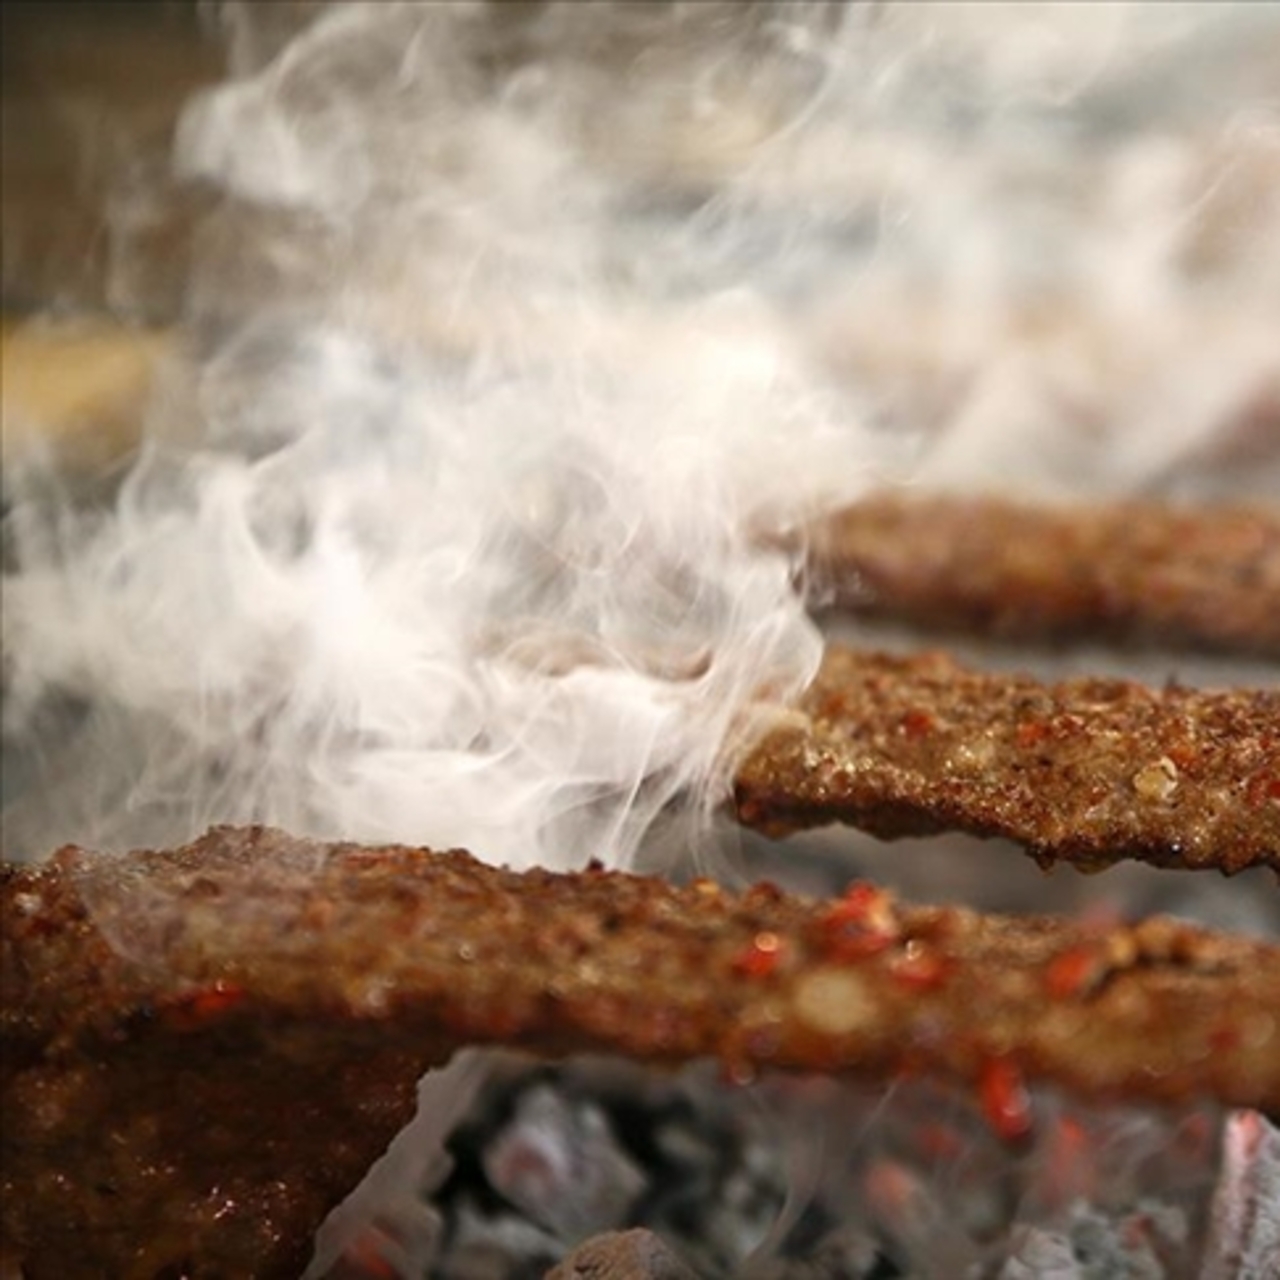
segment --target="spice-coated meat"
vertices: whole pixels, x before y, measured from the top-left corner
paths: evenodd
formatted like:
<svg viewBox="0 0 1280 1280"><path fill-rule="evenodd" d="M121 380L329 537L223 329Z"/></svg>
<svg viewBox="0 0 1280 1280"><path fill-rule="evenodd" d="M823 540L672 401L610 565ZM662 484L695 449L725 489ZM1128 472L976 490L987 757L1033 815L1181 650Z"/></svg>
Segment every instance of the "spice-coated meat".
<svg viewBox="0 0 1280 1280"><path fill-rule="evenodd" d="M953 830L1017 840L1045 864L1064 859L1092 868L1132 857L1162 866L1239 871L1255 864L1280 869L1280 690L1206 692L1171 686L1158 690L1128 681L1090 678L1048 683L1026 677L974 672L939 654L898 657L832 646L798 709L754 747L735 774L736 809L741 822L774 834L840 821L887 838Z"/></svg>
<svg viewBox="0 0 1280 1280"><path fill-rule="evenodd" d="M588 1241L576 1249L547 1275L546 1280L696 1280L693 1272L656 1235L641 1229L608 1233Z"/></svg>
<svg viewBox="0 0 1280 1280"><path fill-rule="evenodd" d="M0 1248L23 1259L27 1277L296 1276L318 1222L409 1115L416 1075L463 1045L497 1044L551 1057L591 1051L668 1065L713 1056L739 1078L766 1067L881 1077L922 1070L975 1086L1001 1131L1016 1138L1026 1118L1014 1107L1023 1079L1052 1081L1086 1096L1175 1102L1200 1096L1280 1112L1280 948L1159 918L1103 932L1054 918L997 918L955 908L900 908L884 892L859 884L837 901L805 901L763 884L743 894L604 871L510 873L461 854L309 843L271 830L222 828L179 850L111 857L66 850L42 867L6 868L0 888L2 1089Z"/></svg>
<svg viewBox="0 0 1280 1280"><path fill-rule="evenodd" d="M883 494L869 498L820 523L810 533L810 577L815 602L932 627L1022 639L1138 640L1163 645L1280 657L1280 510L1257 508L1185 508L1135 501L1071 508L1020 505L995 498Z"/></svg>

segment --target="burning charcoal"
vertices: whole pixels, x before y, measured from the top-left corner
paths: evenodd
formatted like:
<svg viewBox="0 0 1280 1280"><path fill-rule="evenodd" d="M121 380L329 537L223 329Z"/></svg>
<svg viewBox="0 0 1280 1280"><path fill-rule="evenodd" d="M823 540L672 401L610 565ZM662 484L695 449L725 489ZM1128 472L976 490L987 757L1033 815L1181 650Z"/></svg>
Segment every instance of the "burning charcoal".
<svg viewBox="0 0 1280 1280"><path fill-rule="evenodd" d="M1069 1251L1083 1205L1101 1214L1101 1229L1158 1258L1170 1277L1193 1280L1204 1239L1188 1232L1189 1210L1200 1218L1215 1179L1213 1109L1204 1107L1174 1118L1122 1108L1078 1108L1044 1090L1036 1091L1036 1129L1016 1151L1001 1146L982 1130L976 1104L927 1080L900 1085L889 1100L850 1093L823 1101L827 1130L867 1135L846 1154L828 1151L808 1218L822 1222L822 1208L833 1205L846 1223L854 1214L885 1241L883 1247L895 1265L911 1275L996 1274L1008 1260ZM783 1253L807 1258L802 1240L787 1240ZM1167 1157L1161 1165L1151 1155L1161 1143ZM1186 1141L1203 1128L1206 1142ZM1185 1268L1171 1265L1175 1256L1188 1259Z"/></svg>
<svg viewBox="0 0 1280 1280"><path fill-rule="evenodd" d="M816 602L923 625L1014 639L1118 639L1280 657L1280 514L1273 510L1234 508L1187 510L1136 501L1073 509L1020 505L988 497L883 495L862 501L811 530L810 570Z"/></svg>
<svg viewBox="0 0 1280 1280"><path fill-rule="evenodd" d="M1190 1247L1190 1232L1185 1214L1177 1207L1141 1198L1132 1212L1111 1215L1081 1201L1074 1206L1065 1225L1057 1229L1021 1228L1014 1233L1016 1242L1000 1273L1000 1280L1025 1280L1046 1275L1067 1280L1107 1280L1118 1275L1138 1280L1198 1280L1203 1275L1195 1249Z"/></svg>
<svg viewBox="0 0 1280 1280"><path fill-rule="evenodd" d="M304 1276L305 1280L389 1280L419 1280L437 1253L442 1227L441 1218L416 1195L413 1206L393 1205L392 1211L364 1223L359 1230L349 1232L331 1261L318 1238L316 1252Z"/></svg>
<svg viewBox="0 0 1280 1280"><path fill-rule="evenodd" d="M884 1159L869 1167L864 1180L863 1195L888 1238L886 1251L895 1262L910 1269L914 1263L937 1266L942 1274L961 1276L976 1270L982 1253L968 1235L946 1212L941 1200L923 1178L900 1162Z"/></svg>
<svg viewBox="0 0 1280 1280"><path fill-rule="evenodd" d="M806 902L765 884L739 895L702 881L683 887L625 873L510 873L455 853L306 842L264 828L219 828L182 849L113 857L66 849L42 867L5 867L0 878L0 1035L3 1047L0 1233L34 1280L128 1274L132 1265L285 1277L302 1271L316 1224L411 1115L417 1076L466 1045L499 1043L552 1057L603 1051L662 1065L716 1058L739 1079L769 1067L877 1078L926 1072L975 1088L997 1075L1006 1093L1034 1080L1056 1081L1081 1095L1174 1103L1204 1095L1280 1114L1279 948L1162 919L1102 931L1050 918L1001 918L953 908L901 908L884 892L858 884L837 902ZM1010 1117L986 1108L1006 1132Z"/></svg>
<svg viewBox="0 0 1280 1280"><path fill-rule="evenodd" d="M740 1145L735 1162L704 1207L701 1218L692 1221L686 1231L691 1259L703 1274L719 1271L732 1271L732 1263L749 1255L766 1238L784 1203L786 1194L785 1171L775 1147L750 1134L748 1140Z"/></svg>
<svg viewBox="0 0 1280 1280"><path fill-rule="evenodd" d="M847 1226L834 1227L796 1257L784 1257L754 1267L752 1273L755 1280L891 1280L901 1274L886 1260L867 1233L860 1228Z"/></svg>
<svg viewBox="0 0 1280 1280"><path fill-rule="evenodd" d="M772 835L842 821L887 838L952 830L1011 839L1024 845L1044 866L1063 859L1091 869L1133 857L1161 866L1239 871L1258 863L1280 871L1280 691L1200 692L1177 687L1155 690L1123 680L1081 679L1049 684L1026 677L977 673L940 654L898 657L833 647L793 717L769 734L740 764L734 785L739 820Z"/></svg>
<svg viewBox="0 0 1280 1280"><path fill-rule="evenodd" d="M1084 1280L1105 1280L1113 1276L1125 1276L1137 1280L1170 1280L1175 1276L1189 1274L1180 1266L1172 1270L1165 1260L1185 1258L1186 1223L1173 1211L1156 1206L1140 1207L1136 1212L1114 1219L1094 1209L1082 1207L1075 1213L1069 1231L1073 1255L1078 1260Z"/></svg>
<svg viewBox="0 0 1280 1280"><path fill-rule="evenodd" d="M700 1275L735 1275L769 1233L786 1201L786 1170L772 1118L739 1089L726 1089L722 1078L704 1063L681 1072L676 1089L651 1080L639 1091L646 1109L614 1099L615 1124L650 1170L650 1191L636 1207L633 1221L653 1228L677 1247Z"/></svg>
<svg viewBox="0 0 1280 1280"><path fill-rule="evenodd" d="M700 1274L725 1274L750 1253L772 1225L785 1199L781 1168L762 1159L755 1139L742 1116L706 1105L700 1108L686 1106L658 1119L654 1134L655 1154L660 1162L651 1199L642 1207L643 1221L655 1227L665 1238L681 1241Z"/></svg>
<svg viewBox="0 0 1280 1280"><path fill-rule="evenodd" d="M646 1188L646 1176L613 1139L604 1113L590 1102L571 1105L550 1086L530 1088L521 1098L513 1120L484 1154L483 1163L492 1188L568 1244L625 1224L629 1210Z"/></svg>
<svg viewBox="0 0 1280 1280"><path fill-rule="evenodd" d="M1064 1234L1031 1227L1019 1233L1018 1242L1013 1252L1000 1271L998 1280L1087 1280L1070 1241Z"/></svg>
<svg viewBox="0 0 1280 1280"><path fill-rule="evenodd" d="M1213 1204L1210 1237L1202 1280L1233 1280L1237 1277L1272 1275L1280 1257L1280 1130L1254 1111L1234 1114L1227 1123L1223 1168Z"/></svg>
<svg viewBox="0 0 1280 1280"><path fill-rule="evenodd" d="M450 1221L463 1188L463 1216L475 1218L480 1200L515 1200L494 1157L522 1127L550 1112L557 1147L587 1115L608 1126L615 1157L620 1154L640 1177L645 1194L627 1209L628 1222L654 1230L680 1251L702 1276L736 1276L778 1217L786 1195L783 1147L765 1109L747 1090L726 1090L714 1071L699 1063L673 1076L659 1076L627 1063L591 1058L527 1072L523 1080L499 1074L449 1143L456 1161L454 1177L440 1192L439 1209ZM567 1199L581 1194L577 1182L569 1181L558 1192ZM542 1204L520 1205L529 1217L540 1219ZM597 1175L591 1171L582 1177L588 1187ZM569 1233L557 1227L561 1240Z"/></svg>
<svg viewBox="0 0 1280 1280"><path fill-rule="evenodd" d="M584 1244L547 1275L546 1280L694 1280L694 1274L658 1237L647 1231L638 1229L603 1236Z"/></svg>
<svg viewBox="0 0 1280 1280"><path fill-rule="evenodd" d="M181 113L155 6L6 6L5 123L41 204L64 205L88 237L34 293L46 217L3 205L5 303L63 314L91 295L130 325L176 324L139 355L166 357L147 401L73 478L58 463L150 370L91 369L94 341L21 352L46 394L30 411L55 430L5 475L4 745L23 774L4 794L9 853L33 859L70 837L122 849L183 838L206 822L274 820L353 839L458 841L543 872L519 877L454 854L331 846L229 828L178 852L0 871L0 1272L40 1280L296 1277L318 1220L410 1114L417 1075L471 1045L711 1065L738 1106L684 1114L660 1089L632 1104L527 1081L482 1125L441 1217L405 1231L427 1162L405 1161L336 1236L337 1265L421 1280L428 1249L437 1280L539 1280L569 1236L662 1212L700 1274L726 1274L785 1200L780 1238L815 1186L816 1268L886 1280L894 1266L842 1232L839 1214L877 1210L903 1269L987 1272L1045 1140L1047 1087L1113 1107L1214 1098L1280 1115L1280 948L1151 919L1134 926L903 908L866 884L829 903L555 867L664 865L724 790L727 750L808 686L824 643L783 555L754 536L859 497L868 476L1136 492L1239 482L1273 502L1277 413L1275 71L1280 6L1201 6L1231 17L1049 14L1056 7L737 3L165 4L226 35L231 75ZM830 683L804 723L802 758L739 799L766 826L852 818L879 832L960 828L1022 839L1042 859L1276 868L1278 703L1269 695L1107 692L1116 686L978 684L953 701L893 701L927 663L890 673L862 705ZM887 504L835 524L811 565L837 603L1000 635L1105 636L1280 656L1275 512L1175 514L1137 504L1066 518L989 503ZM1156 1269L1201 1227L1177 1198L1070 1209L1096 1171L1064 1129L1052 1205L1079 1270ZM891 1140L830 1126L843 1183L776 1154L747 1114L766 1082L789 1070L803 1083L870 1083ZM1256 1117L1231 1132L1244 1199L1215 1218L1222 1258L1266 1270L1275 1241ZM149 11L119 81L129 124L84 96L106 45L83 21L95 10ZM566 1267L581 1277L686 1272L651 1237L589 1242ZM971 1121L915 1139L901 1109L922 1077L974 1098ZM76 182L46 182L60 150Z"/></svg>
<svg viewBox="0 0 1280 1280"><path fill-rule="evenodd" d="M434 1280L539 1280L563 1253L563 1242L514 1213L490 1214L471 1204L464 1203L455 1207L451 1239L442 1256L432 1269Z"/></svg>

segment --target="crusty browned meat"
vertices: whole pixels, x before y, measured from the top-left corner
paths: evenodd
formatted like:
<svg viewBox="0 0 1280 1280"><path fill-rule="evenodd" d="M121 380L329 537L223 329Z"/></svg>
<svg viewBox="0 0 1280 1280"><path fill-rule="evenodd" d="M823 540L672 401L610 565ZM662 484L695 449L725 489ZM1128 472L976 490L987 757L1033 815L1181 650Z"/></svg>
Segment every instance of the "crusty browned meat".
<svg viewBox="0 0 1280 1280"><path fill-rule="evenodd" d="M922 625L1020 639L1140 640L1156 644L1280 657L1280 510L1256 508L1184 509L1130 500L1107 505L1057 509L979 497L883 494L867 499L822 522L811 531L810 572L815 602Z"/></svg>
<svg viewBox="0 0 1280 1280"><path fill-rule="evenodd" d="M466 1044L499 1044L553 1057L589 1050L667 1064L715 1056L739 1079L766 1066L886 1078L920 1070L976 1085L1004 1132L1019 1133L1019 1080L1046 1079L1088 1096L1177 1101L1200 1095L1280 1112L1280 948L1159 919L1099 933L1062 920L987 917L957 908L900 908L866 885L833 902L806 902L764 885L737 896L702 881L686 887L620 873L506 873L461 854L307 843L270 830L222 828L179 850L105 858L67 849L43 867L6 868L0 888L2 1093L0 1245L23 1259L29 1277L296 1276L313 1229L407 1116L416 1074Z"/></svg>
<svg viewBox="0 0 1280 1280"><path fill-rule="evenodd" d="M308 1026L302 1019L271 1015L264 1005L238 1014L238 991L217 978L203 987L163 978L164 951L139 952L136 964L119 960L87 914L72 860L39 872L5 870L0 913L3 941L0 1028L0 1255L21 1262L23 1280L105 1280L300 1276L310 1256L312 1236L327 1210L351 1190L415 1110L415 1082L432 1051L400 1035L379 1036L372 1025ZM137 889L122 866L118 905ZM33 1003L43 999L57 1006L46 1023ZM216 895L225 869L206 885ZM190 882L184 891L198 899L202 887Z"/></svg>
<svg viewBox="0 0 1280 1280"><path fill-rule="evenodd" d="M627 1231L603 1234L585 1243L576 1249L547 1275L546 1280L695 1280L694 1273L656 1236L645 1230L636 1229Z"/></svg>
<svg viewBox="0 0 1280 1280"><path fill-rule="evenodd" d="M1217 869L1230 874L1260 863L1280 870L1280 690L1205 692L1176 687L1155 690L1126 680L1083 679L1048 684L1028 677L976 673L939 654L900 657L833 647L795 713L760 742L743 761L735 776L736 809L741 822L773 834L842 821L886 838L953 830L1017 840L1045 864L1064 859L1091 868L1133 857L1161 866Z"/></svg>

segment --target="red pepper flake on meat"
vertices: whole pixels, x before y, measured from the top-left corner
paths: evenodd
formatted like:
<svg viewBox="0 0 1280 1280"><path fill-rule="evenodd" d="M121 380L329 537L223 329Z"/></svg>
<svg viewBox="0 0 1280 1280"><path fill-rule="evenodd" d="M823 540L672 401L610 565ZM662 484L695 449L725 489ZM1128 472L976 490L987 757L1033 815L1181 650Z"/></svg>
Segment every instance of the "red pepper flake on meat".
<svg viewBox="0 0 1280 1280"><path fill-rule="evenodd" d="M1011 1060L1002 1057L988 1059L981 1070L978 1083L979 1098L984 1115L995 1133L1005 1142L1012 1143L1024 1138L1029 1134L1032 1126L1032 1117L1029 1094L1021 1074Z"/></svg>
<svg viewBox="0 0 1280 1280"><path fill-rule="evenodd" d="M20 1099L75 1086L61 1122L2 1126L0 1156L15 1193L5 1197L5 1232L32 1243L33 1273L86 1279L138 1273L138 1245L161 1222L219 1221L218 1232L168 1235L147 1256L145 1273L296 1276L305 1269L317 1223L412 1115L415 1079L465 1046L507 1043L546 1058L601 1052L665 1066L709 1058L725 1063L725 1078L745 1084L762 1067L892 1078L929 1073L970 1083L998 1133L1015 1138L1031 1124L1022 1075L1084 1097L1179 1104L1206 1095L1228 1105L1280 1112L1280 1064L1273 1041L1256 1033L1280 1006L1280 947L1164 919L1122 928L1110 922L989 916L964 908L898 906L871 886L856 886L835 906L785 895L770 903L725 889L723 898L626 873L512 873L456 852L314 844L263 828L221 828L183 848L116 856L67 853L59 863L0 868L0 931L5 954L0 1052L18 1051ZM1055 958L1087 943L1124 975L1123 999L1099 1001L1088 1019L1046 1017L1045 971ZM159 893L176 897L196 871L219 889L158 935L141 962L112 945L119 929ZM817 944L832 919L895 939L886 955L859 965L832 963ZM727 979L733 954L764 932L783 940L785 973L759 983ZM902 988L891 968L924 949L956 966L938 994ZM341 903L333 930L280 930L312 898ZM570 930L592 938L590 953L570 958L540 940ZM334 1124L299 1126L287 1102L305 1094ZM223 1015L193 1031L168 1023L177 1010ZM212 1182L245 1188L236 1207ZM167 1072L184 1085L174 1092L153 1087ZM385 1011L372 1015L369 1000L389 991ZM84 1239L101 1251L83 1266Z"/></svg>
<svg viewBox="0 0 1280 1280"><path fill-rule="evenodd" d="M1280 800L1280 773L1264 771L1252 776L1246 785L1245 796L1246 802L1253 807L1260 807L1269 801L1274 803Z"/></svg>
<svg viewBox="0 0 1280 1280"><path fill-rule="evenodd" d="M893 918L891 897L886 891L868 882L856 881L849 885L842 897L831 904L825 915L834 922L855 924L883 931L889 931L896 927Z"/></svg>
<svg viewBox="0 0 1280 1280"><path fill-rule="evenodd" d="M919 709L912 709L904 714L900 722L900 726L904 735L910 738L917 738L924 737L935 729L936 725L935 717L926 711Z"/></svg>
<svg viewBox="0 0 1280 1280"><path fill-rule="evenodd" d="M1201 752L1194 742L1174 742L1167 746L1165 753L1178 769L1184 773L1194 769L1200 760Z"/></svg>
<svg viewBox="0 0 1280 1280"><path fill-rule="evenodd" d="M885 891L865 882L854 882L846 891L844 895L826 908L818 918L820 946L826 958L836 960L860 960L885 951L899 941L900 929L893 911L891 898Z"/></svg>
<svg viewBox="0 0 1280 1280"><path fill-rule="evenodd" d="M1103 977L1107 966L1106 961L1095 946L1081 943L1059 954L1049 965L1045 974L1045 982L1049 995L1056 1000L1066 1000L1083 995L1097 987Z"/></svg>
<svg viewBox="0 0 1280 1280"><path fill-rule="evenodd" d="M1280 784L1274 751L1262 744L1280 737L1280 691L1266 689L1190 690L1086 678L1048 682L1025 676L975 671L939 657L878 654L830 645L817 678L795 711L807 727L768 734L739 765L733 783L738 818L773 835L843 821L886 839L951 830L1018 841L1044 865L1064 859L1092 869L1127 859L1232 874L1260 864L1280 868ZM906 728L923 711L946 727L946 744L912 737ZM844 713L827 721L814 720L812 707L839 694Z"/></svg>
<svg viewBox="0 0 1280 1280"><path fill-rule="evenodd" d="M909 942L903 952L889 961L889 970L894 979L903 987L919 991L934 991L945 983L954 967L953 962L935 952L927 951L917 939Z"/></svg>
<svg viewBox="0 0 1280 1280"><path fill-rule="evenodd" d="M244 1000L245 992L242 987L224 980L218 980L209 986L179 997L167 1011L170 1024L180 1029L195 1029L205 1025L229 1011Z"/></svg>
<svg viewBox="0 0 1280 1280"><path fill-rule="evenodd" d="M782 939L775 932L763 931L756 934L749 945L736 955L731 966L735 973L750 978L764 978L775 972L782 958L784 950Z"/></svg>

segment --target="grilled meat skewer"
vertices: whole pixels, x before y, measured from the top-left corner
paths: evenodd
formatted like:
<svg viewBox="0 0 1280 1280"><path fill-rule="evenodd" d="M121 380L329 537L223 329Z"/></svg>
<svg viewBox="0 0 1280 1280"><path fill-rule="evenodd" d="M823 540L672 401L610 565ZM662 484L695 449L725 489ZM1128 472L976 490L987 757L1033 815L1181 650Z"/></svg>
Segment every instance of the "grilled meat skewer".
<svg viewBox="0 0 1280 1280"><path fill-rule="evenodd" d="M738 895L701 881L685 887L623 873L510 873L456 852L318 844L260 828L221 828L178 850L105 857L68 849L41 867L6 867L0 882L2 1092L0 1254L21 1259L28 1280L187 1275L295 1276L305 1264L313 1230L411 1114L417 1074L466 1045L498 1044L552 1058L587 1051L664 1065L716 1057L739 1079L766 1067L887 1079L901 1072L931 1072L1000 1100L995 1123L1012 1138L1028 1119L1009 1107L1022 1079L1054 1082L1083 1096L1176 1103L1201 1096L1280 1113L1280 948L1163 919L1102 931L1055 918L998 918L955 908L904 908L868 885L827 903L797 899L765 884Z"/></svg>
<svg viewBox="0 0 1280 1280"><path fill-rule="evenodd" d="M1074 508L1021 505L990 497L880 494L820 522L809 532L808 570L814 603L919 625L1018 640L1116 640L1280 659L1280 511L1258 507L1178 508L1154 502L1128 501Z"/></svg>
<svg viewBox="0 0 1280 1280"><path fill-rule="evenodd" d="M774 835L839 821L887 838L952 830L1019 841L1043 864L1067 860L1089 869L1132 858L1162 866L1237 872L1258 864L1280 870L1280 691L1245 690L1209 692L1173 687L1157 690L1129 681L1090 678L1048 683L1027 677L979 673L940 654L899 657L832 646L799 707L750 751L735 773L736 812L742 823Z"/></svg>

